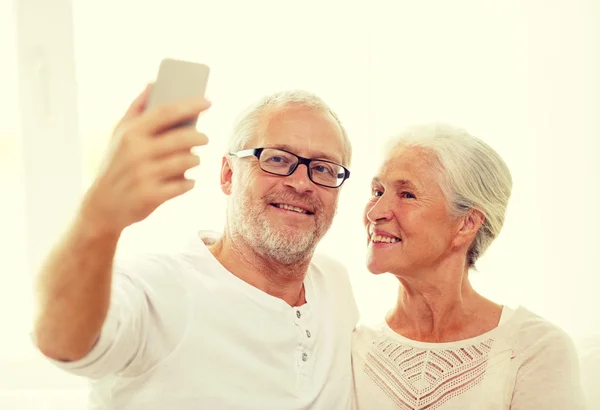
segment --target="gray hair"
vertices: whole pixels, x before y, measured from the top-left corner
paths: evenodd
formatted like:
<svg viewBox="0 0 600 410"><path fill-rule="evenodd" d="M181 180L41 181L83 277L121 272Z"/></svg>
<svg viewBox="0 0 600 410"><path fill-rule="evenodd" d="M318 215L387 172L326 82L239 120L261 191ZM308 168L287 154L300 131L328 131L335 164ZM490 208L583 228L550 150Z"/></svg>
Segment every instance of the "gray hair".
<svg viewBox="0 0 600 410"><path fill-rule="evenodd" d="M435 156L439 166L439 182L447 200L450 213L455 216L465 216L470 209L476 209L484 215L485 219L468 251L467 260L469 268L474 268L477 260L499 234L503 225L506 211L512 188L512 178L508 167L496 151L483 141L471 135L466 131L451 125L434 123L412 126L391 141L389 148L403 146L424 148Z"/></svg>
<svg viewBox="0 0 600 410"><path fill-rule="evenodd" d="M266 96L248 108L237 123L231 136L227 146L228 152L234 152L246 148L246 144L256 133L262 117L266 113L275 109L287 107L312 108L331 115L335 120L339 126L342 132L342 142L343 146L342 159L343 165L349 166L351 161L352 151L351 144L345 129L342 125L338 116L321 98L310 92L299 90L288 90L279 92Z"/></svg>

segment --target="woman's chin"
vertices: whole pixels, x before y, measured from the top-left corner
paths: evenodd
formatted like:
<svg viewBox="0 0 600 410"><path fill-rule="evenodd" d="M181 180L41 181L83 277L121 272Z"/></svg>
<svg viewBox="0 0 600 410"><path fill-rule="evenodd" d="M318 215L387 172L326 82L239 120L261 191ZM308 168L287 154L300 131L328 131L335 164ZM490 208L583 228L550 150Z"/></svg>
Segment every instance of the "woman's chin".
<svg viewBox="0 0 600 410"><path fill-rule="evenodd" d="M370 259L367 263L367 268L369 272L376 275L388 272L388 269L387 269L381 264L376 261Z"/></svg>

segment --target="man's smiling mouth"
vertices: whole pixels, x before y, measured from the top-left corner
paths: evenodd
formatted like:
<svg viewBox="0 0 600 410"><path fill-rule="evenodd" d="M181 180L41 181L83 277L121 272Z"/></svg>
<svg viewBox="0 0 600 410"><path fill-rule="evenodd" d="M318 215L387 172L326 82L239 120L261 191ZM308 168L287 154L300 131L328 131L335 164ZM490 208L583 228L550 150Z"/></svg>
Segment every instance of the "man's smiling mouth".
<svg viewBox="0 0 600 410"><path fill-rule="evenodd" d="M271 203L272 206L282 209L308 215L313 215L314 213L306 209L296 206L288 204L282 203Z"/></svg>

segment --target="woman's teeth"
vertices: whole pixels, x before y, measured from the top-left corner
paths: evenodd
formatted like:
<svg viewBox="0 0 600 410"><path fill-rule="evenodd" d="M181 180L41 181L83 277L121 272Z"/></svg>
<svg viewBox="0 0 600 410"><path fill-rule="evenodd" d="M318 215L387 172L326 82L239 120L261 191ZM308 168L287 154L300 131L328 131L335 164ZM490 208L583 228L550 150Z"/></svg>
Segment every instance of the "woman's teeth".
<svg viewBox="0 0 600 410"><path fill-rule="evenodd" d="M371 241L377 243L395 243L400 241L400 239L398 238L387 237L378 235L372 235L371 237Z"/></svg>

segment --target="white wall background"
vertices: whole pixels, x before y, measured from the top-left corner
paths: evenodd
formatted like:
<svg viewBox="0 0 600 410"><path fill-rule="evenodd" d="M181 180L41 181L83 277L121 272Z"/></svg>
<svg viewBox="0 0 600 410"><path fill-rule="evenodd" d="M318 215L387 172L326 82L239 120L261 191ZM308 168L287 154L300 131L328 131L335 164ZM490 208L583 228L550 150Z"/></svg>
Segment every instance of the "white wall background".
<svg viewBox="0 0 600 410"><path fill-rule="evenodd" d="M426 120L445 120L465 127L497 148L512 170L515 185L504 230L483 258L473 280L483 293L501 303L522 304L557 323L577 338L598 331L600 264L597 260L600 199L600 167L594 160L600 151L600 79L600 4L593 0L540 0L374 1L370 2L254 0L221 2L174 0L168 2L61 0L0 0L0 285L0 395L14 408L64 408L77 400L58 389L80 387L83 382L53 369L35 355L28 341L32 301L30 278L44 252L69 220L73 208L91 179L114 123L144 84L154 78L160 60L166 56L206 62L212 70L207 94L214 104L198 125L212 140L202 151L202 166L194 172L199 182L194 191L163 206L147 220L131 228L122 243L121 252L172 246L200 229L222 229L224 198L218 187L218 171L225 140L238 112L261 95L284 88L304 88L318 93L337 111L351 136L355 152L351 178L345 186L337 219L320 248L344 260L350 269L359 309L365 319L379 318L394 302L396 285L390 277L372 278L364 268L361 215L383 140L407 125ZM35 399L53 393L55 407L41 407ZM21 398L24 391L41 390L30 399Z"/></svg>

